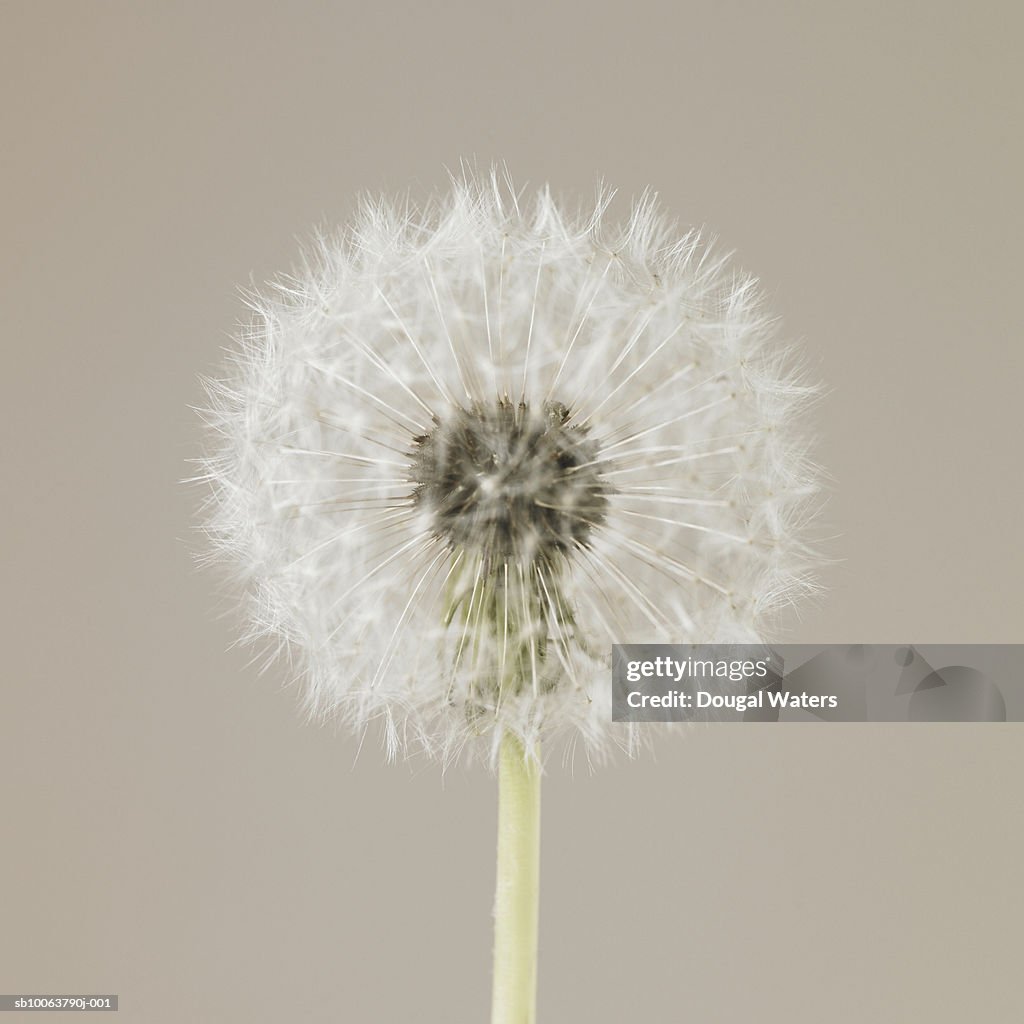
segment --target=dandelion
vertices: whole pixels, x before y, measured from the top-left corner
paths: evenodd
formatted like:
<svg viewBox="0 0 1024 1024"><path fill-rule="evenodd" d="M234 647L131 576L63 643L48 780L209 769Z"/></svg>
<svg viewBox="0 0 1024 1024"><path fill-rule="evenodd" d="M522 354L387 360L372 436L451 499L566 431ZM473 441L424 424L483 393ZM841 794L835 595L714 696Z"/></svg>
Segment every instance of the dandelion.
<svg viewBox="0 0 1024 1024"><path fill-rule="evenodd" d="M779 345L756 284L693 231L681 236L646 194L620 227L607 225L608 192L583 212L566 210L544 188L528 203L497 176L463 178L426 207L367 200L343 237L322 239L301 272L278 283L272 296L254 297L255 327L239 339L228 379L208 383L214 443L204 466L212 489L206 519L217 550L239 569L248 591L252 639L268 638L297 665L309 714L344 720L359 733L378 726L389 756L422 751L445 764L475 757L500 768L499 849L494 1021L534 1020L537 832L541 741L600 760L613 747L635 748L634 726L611 725L610 657L612 643L750 643L762 640L775 612L808 587L808 554L799 538L816 488L793 417L810 392Z"/></svg>

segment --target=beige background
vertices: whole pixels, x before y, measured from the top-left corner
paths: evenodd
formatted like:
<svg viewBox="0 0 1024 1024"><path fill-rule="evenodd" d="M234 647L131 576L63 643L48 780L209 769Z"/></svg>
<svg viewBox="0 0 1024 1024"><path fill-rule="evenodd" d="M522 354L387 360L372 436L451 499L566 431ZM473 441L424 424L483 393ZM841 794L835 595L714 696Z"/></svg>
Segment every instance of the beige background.
<svg viewBox="0 0 1024 1024"><path fill-rule="evenodd" d="M467 1022L487 1019L494 780L426 765L388 767L349 738L303 724L279 670L260 676L230 644L236 623L216 616L218 580L191 567L193 494L177 484L197 446L198 373L212 371L243 307L234 288L287 268L312 225L344 220L359 189L433 188L460 156L507 159L518 180L589 192L599 171L629 196L652 184L682 221L707 224L760 273L790 334L801 338L831 393L818 412L821 461L832 471L830 595L793 625L792 641L1022 641L1020 258L1022 78L1017 51L1024 23L1017 3L803 3L563 4L145 3L2 3L2 403L3 688L0 697L0 992L120 992L124 1022ZM1015 1022L1021 1020L1022 727L955 726L717 727L659 747L658 757L572 780L554 764L545 794L542 1022Z"/></svg>

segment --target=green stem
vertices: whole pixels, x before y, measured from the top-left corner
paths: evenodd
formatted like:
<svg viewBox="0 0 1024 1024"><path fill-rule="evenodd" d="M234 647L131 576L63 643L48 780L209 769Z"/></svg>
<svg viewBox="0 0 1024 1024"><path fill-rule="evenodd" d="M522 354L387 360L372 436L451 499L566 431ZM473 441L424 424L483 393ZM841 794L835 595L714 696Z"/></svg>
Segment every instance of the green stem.
<svg viewBox="0 0 1024 1024"><path fill-rule="evenodd" d="M492 1024L535 1024L539 895L540 767L535 761L527 761L521 744L515 737L505 735L500 749L497 875L494 916L495 924Z"/></svg>

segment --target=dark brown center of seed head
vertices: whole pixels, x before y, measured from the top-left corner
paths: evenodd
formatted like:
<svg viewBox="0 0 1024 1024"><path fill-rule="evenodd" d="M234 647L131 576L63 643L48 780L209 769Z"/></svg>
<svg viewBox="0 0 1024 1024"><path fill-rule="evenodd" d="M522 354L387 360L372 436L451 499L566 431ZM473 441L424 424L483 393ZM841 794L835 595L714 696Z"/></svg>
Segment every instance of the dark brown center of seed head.
<svg viewBox="0 0 1024 1024"><path fill-rule="evenodd" d="M430 432L414 439L411 474L414 504L433 514L435 534L448 540L453 548L473 548L496 560L515 559L523 561L547 560L587 541L592 530L604 521L608 489L596 463L600 449L585 427L570 425L570 411L560 403L547 403L535 411L525 403L514 404L506 398L487 406L480 404L457 409L438 421Z"/></svg>

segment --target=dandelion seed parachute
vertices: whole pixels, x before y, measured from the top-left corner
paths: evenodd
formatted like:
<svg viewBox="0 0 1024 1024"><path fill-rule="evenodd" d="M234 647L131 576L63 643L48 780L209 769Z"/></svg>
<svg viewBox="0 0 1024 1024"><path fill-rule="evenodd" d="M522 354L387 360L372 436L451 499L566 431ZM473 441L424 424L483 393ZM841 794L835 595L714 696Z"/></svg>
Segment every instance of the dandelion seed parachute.
<svg viewBox="0 0 1024 1024"><path fill-rule="evenodd" d="M446 763L475 754L494 764L502 734L511 733L531 752L541 737L581 742L590 757L634 741L627 727L610 724L610 645L614 642L756 642L778 608L809 587L809 555L800 538L817 488L793 418L811 392L775 335L754 280L738 272L694 231L680 237L646 195L622 226L606 225L607 192L586 212L568 212L543 188L528 204L494 176L462 179L424 208L367 200L343 237L321 240L304 269L254 301L256 323L238 341L226 380L207 381L212 444L204 466L211 489L205 515L216 553L236 566L247 585L252 639L267 638L294 654L311 714L342 718L359 731L379 722L389 755L420 749Z"/></svg>

